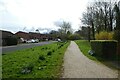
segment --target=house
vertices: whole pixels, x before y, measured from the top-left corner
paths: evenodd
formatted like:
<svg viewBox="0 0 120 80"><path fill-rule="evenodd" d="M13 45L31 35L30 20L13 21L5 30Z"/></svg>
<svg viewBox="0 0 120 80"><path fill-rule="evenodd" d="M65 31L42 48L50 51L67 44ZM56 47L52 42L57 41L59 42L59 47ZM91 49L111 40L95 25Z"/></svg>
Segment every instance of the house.
<svg viewBox="0 0 120 80"><path fill-rule="evenodd" d="M40 41L41 37L40 33L30 32L29 31L29 35L30 39L39 39Z"/></svg>
<svg viewBox="0 0 120 80"><path fill-rule="evenodd" d="M33 39L44 40L49 39L49 36L47 34L43 34L32 32L27 33L25 32L20 31L14 34L18 37L19 37L19 39L21 38L25 40L25 41L28 40ZM20 42L21 41L19 41L19 42Z"/></svg>
<svg viewBox="0 0 120 80"><path fill-rule="evenodd" d="M47 34L43 34L32 32L28 32L30 33L20 31L14 34L12 32L8 31L0 30L0 36L1 34L0 39L0 46L4 46L15 45L18 43L26 42L27 40L34 39L43 40L47 40L51 37Z"/></svg>
<svg viewBox="0 0 120 80"><path fill-rule="evenodd" d="M22 38L26 40L27 40L31 39L29 38L29 34L25 32L20 31L14 34L16 35L16 36L20 38Z"/></svg>
<svg viewBox="0 0 120 80"><path fill-rule="evenodd" d="M12 45L12 42L10 43L11 38L15 37L14 38L16 37L12 32L8 31L0 30L0 36L1 34L0 39L0 46L1 46L14 45L14 41Z"/></svg>
<svg viewBox="0 0 120 80"><path fill-rule="evenodd" d="M46 34L42 34L33 32L29 32L29 35L30 39L35 39L44 40L49 39L49 36Z"/></svg>

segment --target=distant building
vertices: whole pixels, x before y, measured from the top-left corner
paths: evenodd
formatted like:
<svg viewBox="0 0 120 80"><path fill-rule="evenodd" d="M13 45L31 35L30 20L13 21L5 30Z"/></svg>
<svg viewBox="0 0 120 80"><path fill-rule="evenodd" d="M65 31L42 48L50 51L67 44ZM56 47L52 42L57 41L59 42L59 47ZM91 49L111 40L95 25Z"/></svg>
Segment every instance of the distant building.
<svg viewBox="0 0 120 80"><path fill-rule="evenodd" d="M14 34L19 38L23 38L25 40L29 40L30 38L29 39L29 34L25 32L20 31Z"/></svg>
<svg viewBox="0 0 120 80"><path fill-rule="evenodd" d="M49 36L47 34L43 34L32 32L27 33L25 32L20 31L14 34L16 35L16 36L25 40L35 39L44 40L49 39Z"/></svg>
<svg viewBox="0 0 120 80"><path fill-rule="evenodd" d="M29 33L29 38L32 39L39 39L40 41L41 37L41 34L40 33L30 32Z"/></svg>
<svg viewBox="0 0 120 80"><path fill-rule="evenodd" d="M7 41L5 40L9 37L11 37L15 36L12 32L1 30L0 31L0 46L2 46L3 44L3 46L7 45Z"/></svg>
<svg viewBox="0 0 120 80"><path fill-rule="evenodd" d="M17 45L13 43L18 43L25 42L28 40L33 39L37 39L41 41L44 40L48 40L52 38L48 35L50 34L43 34L32 32L28 32L30 33L20 31L14 34L13 33L8 31L0 30L0 46L4 45L2 46L13 45ZM16 40L13 40L14 37ZM11 42L10 43L10 44L7 43ZM11 40L13 41L10 41ZM16 41L17 42L15 42L15 41Z"/></svg>
<svg viewBox="0 0 120 80"><path fill-rule="evenodd" d="M30 39L35 39L44 40L49 39L49 36L46 34L42 34L33 32L29 32L29 35Z"/></svg>

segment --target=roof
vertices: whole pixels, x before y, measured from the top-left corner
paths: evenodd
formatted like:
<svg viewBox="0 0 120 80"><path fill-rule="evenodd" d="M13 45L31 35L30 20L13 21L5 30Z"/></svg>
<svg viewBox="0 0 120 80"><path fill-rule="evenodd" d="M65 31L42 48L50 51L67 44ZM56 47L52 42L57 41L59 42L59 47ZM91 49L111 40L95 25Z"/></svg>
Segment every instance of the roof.
<svg viewBox="0 0 120 80"><path fill-rule="evenodd" d="M0 38L6 38L8 36L13 36L14 34L12 32L8 31L0 30Z"/></svg>

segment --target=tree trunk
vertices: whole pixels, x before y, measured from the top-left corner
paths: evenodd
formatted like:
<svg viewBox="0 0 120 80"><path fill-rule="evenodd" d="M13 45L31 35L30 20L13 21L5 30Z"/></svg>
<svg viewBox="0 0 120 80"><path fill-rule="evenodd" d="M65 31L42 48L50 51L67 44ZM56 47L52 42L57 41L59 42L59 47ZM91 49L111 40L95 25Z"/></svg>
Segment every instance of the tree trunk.
<svg viewBox="0 0 120 80"><path fill-rule="evenodd" d="M94 41L95 39L95 34L94 23L92 21L92 35Z"/></svg>
<svg viewBox="0 0 120 80"><path fill-rule="evenodd" d="M113 29L113 25L112 27L113 21L113 14L110 9L110 24L109 31L112 31Z"/></svg>
<svg viewBox="0 0 120 80"><path fill-rule="evenodd" d="M90 27L88 25L88 40L90 43Z"/></svg>

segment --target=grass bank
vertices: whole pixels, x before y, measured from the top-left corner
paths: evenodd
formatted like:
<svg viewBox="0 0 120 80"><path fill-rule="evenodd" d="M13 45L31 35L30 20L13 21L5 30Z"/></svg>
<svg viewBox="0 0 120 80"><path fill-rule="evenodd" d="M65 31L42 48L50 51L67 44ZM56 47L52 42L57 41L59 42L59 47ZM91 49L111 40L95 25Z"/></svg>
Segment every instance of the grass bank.
<svg viewBox="0 0 120 80"><path fill-rule="evenodd" d="M8 55L6 52L6 54L2 56L2 77L5 78L59 78L61 74L60 73L63 61L63 57L67 47L68 47L69 43L70 42L64 43L58 42L56 43L50 44L42 46L32 48L28 49L21 50L9 53Z"/></svg>
<svg viewBox="0 0 120 80"><path fill-rule="evenodd" d="M88 57L88 58L97 62L99 62L113 69L119 69L118 65L119 64L115 62L115 63L112 61L107 60L98 56L92 56L88 54L88 51L91 50L90 42L89 42L86 40L77 40L75 41L84 55Z"/></svg>
<svg viewBox="0 0 120 80"><path fill-rule="evenodd" d="M88 54L88 51L91 50L90 42L89 42L86 40L78 40L74 41L76 42L80 49L83 53L83 54L89 58L90 59L96 61L98 61L97 58Z"/></svg>

